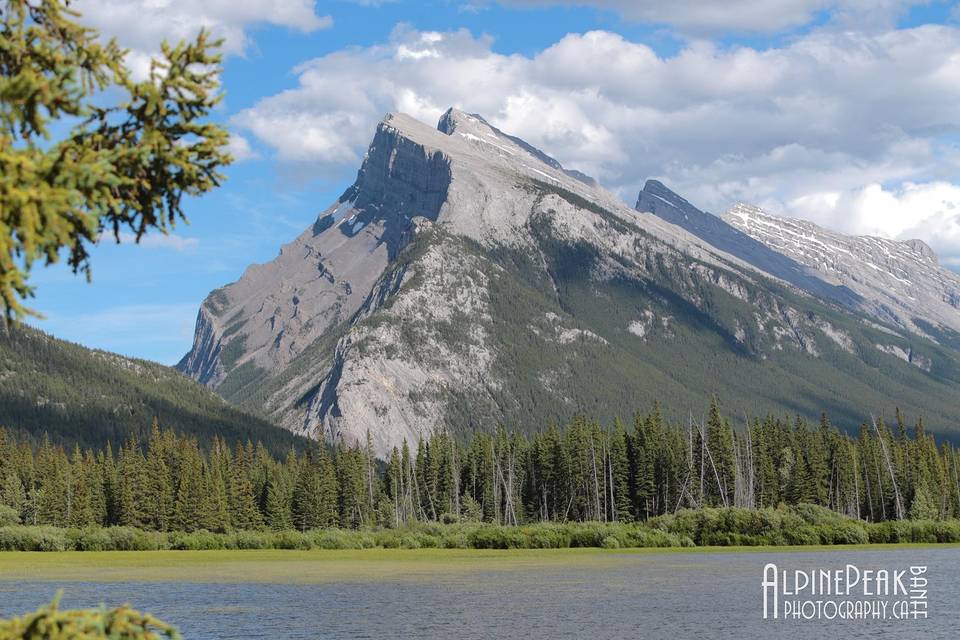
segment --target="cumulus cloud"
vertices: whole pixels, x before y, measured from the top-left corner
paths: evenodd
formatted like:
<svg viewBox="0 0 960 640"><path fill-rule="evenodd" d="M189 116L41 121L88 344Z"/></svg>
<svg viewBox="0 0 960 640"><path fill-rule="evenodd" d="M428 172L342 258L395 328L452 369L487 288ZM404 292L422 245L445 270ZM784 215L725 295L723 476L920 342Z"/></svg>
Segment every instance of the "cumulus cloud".
<svg viewBox="0 0 960 640"><path fill-rule="evenodd" d="M752 33L774 33L808 24L824 12L839 24L856 24L858 28L889 26L895 18L912 5L923 4L925 0L766 0L760 3L753 0L673 0L666 2L659 0L495 0L501 5L514 7L585 6L617 12L626 19L640 22L669 25L683 31L695 34L726 34L730 32Z"/></svg>
<svg viewBox="0 0 960 640"><path fill-rule="evenodd" d="M902 240L916 238L925 239L943 258L945 263L952 266L960 265L960 186L946 182L935 181L926 183L907 182L895 188L886 188L876 183L846 192L821 192L803 196L787 204L793 213L823 222L842 231L886 237Z"/></svg>
<svg viewBox="0 0 960 640"><path fill-rule="evenodd" d="M96 28L106 37L116 37L121 45L131 49L129 62L134 70L142 76L149 67L149 58L159 52L159 44L164 40L172 42L194 37L201 28L206 28L216 36L224 39L223 51L229 55L243 54L250 44L247 28L263 24L286 27L307 33L332 26L332 17L316 15L313 0L197 0L75 0L71 7L80 12L84 24Z"/></svg>
<svg viewBox="0 0 960 640"><path fill-rule="evenodd" d="M874 33L820 29L774 49L722 48L700 41L692 42L676 54L665 58L647 46L605 31L571 34L533 56L494 52L491 39L465 31L431 32L400 25L387 42L370 47L347 49L308 61L297 68L298 86L265 99L236 115L231 124L254 135L286 162L309 166L320 175L341 177L358 166L377 120L388 111L402 111L431 123L450 105L482 114L498 127L527 139L570 166L593 174L631 203L646 177L659 177L706 209L719 212L736 200L755 202L776 212L803 216L849 231L900 234L900 227L869 224L871 199L856 199L872 184L901 199L926 185L949 184L960 168L960 154L948 136L960 129L960 29L933 25ZM933 227L919 226L914 234L930 240ZM932 213L914 216L916 222L933 221ZM907 207L919 206L917 199L907 199ZM960 256L960 238L951 250Z"/></svg>
<svg viewBox="0 0 960 640"><path fill-rule="evenodd" d="M228 153L232 156L235 162L240 162L259 157L257 153L251 146L249 141L244 136L231 132L227 148Z"/></svg>

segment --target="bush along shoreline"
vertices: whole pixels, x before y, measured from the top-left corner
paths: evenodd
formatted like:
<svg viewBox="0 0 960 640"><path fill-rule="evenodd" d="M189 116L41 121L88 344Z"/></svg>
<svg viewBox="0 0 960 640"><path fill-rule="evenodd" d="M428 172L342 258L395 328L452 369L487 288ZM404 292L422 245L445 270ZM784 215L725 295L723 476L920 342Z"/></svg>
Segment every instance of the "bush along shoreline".
<svg viewBox="0 0 960 640"><path fill-rule="evenodd" d="M669 548L753 546L851 545L902 543L960 543L960 520L908 520L873 523L846 517L816 505L805 504L762 509L714 508L683 510L641 523L579 522L534 524L514 526L474 522L409 524L398 528L283 530L241 530L228 532L192 531L159 532L124 526L73 528L16 525L0 527L0 551L144 551L167 550L232 550L255 549L321 550L391 548L408 549L432 548L463 549L630 548Z"/></svg>

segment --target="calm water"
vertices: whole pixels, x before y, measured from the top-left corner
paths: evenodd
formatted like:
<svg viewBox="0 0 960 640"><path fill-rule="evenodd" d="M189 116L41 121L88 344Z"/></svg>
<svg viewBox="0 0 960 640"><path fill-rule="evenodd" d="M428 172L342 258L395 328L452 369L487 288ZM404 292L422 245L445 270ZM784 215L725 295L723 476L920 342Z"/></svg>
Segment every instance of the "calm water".
<svg viewBox="0 0 960 640"><path fill-rule="evenodd" d="M527 640L566 638L669 638L675 640L690 638L960 638L960 548L867 551L623 555L617 566L560 568L525 571L470 572L376 582L303 585L252 584L66 583L63 604L69 607L115 606L128 601L178 626L186 638L455 638L459 639L520 638ZM762 619L762 569L770 561L785 569L840 568L849 562L862 569L926 565L929 581L929 617L925 620L892 621L860 620L775 621ZM0 583L0 615L30 611L55 593L55 583Z"/></svg>

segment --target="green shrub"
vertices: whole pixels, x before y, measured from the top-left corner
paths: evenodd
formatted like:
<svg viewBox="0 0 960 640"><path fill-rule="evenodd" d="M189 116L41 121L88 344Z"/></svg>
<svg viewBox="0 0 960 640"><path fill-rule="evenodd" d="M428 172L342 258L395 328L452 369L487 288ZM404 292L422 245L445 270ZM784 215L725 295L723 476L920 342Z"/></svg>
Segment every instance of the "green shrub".
<svg viewBox="0 0 960 640"><path fill-rule="evenodd" d="M831 523L824 523L815 526L819 534L820 538L822 544L830 545L843 544L865 544L869 542L869 537L864 523L851 520Z"/></svg>
<svg viewBox="0 0 960 640"><path fill-rule="evenodd" d="M65 530L47 526L11 526L0 528L0 550L13 551L63 551L71 549Z"/></svg>
<svg viewBox="0 0 960 640"><path fill-rule="evenodd" d="M513 549L526 547L526 538L518 529L490 525L488 526L480 526L468 533L468 539L470 547L478 549Z"/></svg>
<svg viewBox="0 0 960 640"><path fill-rule="evenodd" d="M570 547L601 547L606 534L605 527L599 524L588 524L584 524L572 525L570 536Z"/></svg>
<svg viewBox="0 0 960 640"><path fill-rule="evenodd" d="M270 533L266 532L258 531L240 530L233 533L231 537L230 548L238 549L242 550L247 549L267 549L275 547Z"/></svg>
<svg viewBox="0 0 960 640"><path fill-rule="evenodd" d="M202 550L216 550L228 548L228 535L213 533L206 530L200 530L192 532L173 532L169 534L169 543L171 549L180 550L189 550L193 551Z"/></svg>
<svg viewBox="0 0 960 640"><path fill-rule="evenodd" d="M274 540L274 545L276 549L299 550L307 550L313 548L313 540L310 534L304 533L297 531L281 531L276 533Z"/></svg>
<svg viewBox="0 0 960 640"><path fill-rule="evenodd" d="M417 549L421 548L421 541L419 537L411 534L400 535L399 544L399 548L406 549Z"/></svg>
<svg viewBox="0 0 960 640"><path fill-rule="evenodd" d="M571 546L571 537L569 532L565 527L559 526L541 525L537 525L523 529L527 539L526 546L530 548L566 548Z"/></svg>
<svg viewBox="0 0 960 640"><path fill-rule="evenodd" d="M401 535L395 530L385 530L376 533L376 545L385 548L392 548L390 549L400 548Z"/></svg>
<svg viewBox="0 0 960 640"><path fill-rule="evenodd" d="M142 551L167 549L172 547L168 542L168 535L160 532L146 531L131 527L114 526L103 529L111 540L109 550L126 551ZM168 534L172 536L176 534Z"/></svg>
<svg viewBox="0 0 960 640"><path fill-rule="evenodd" d="M84 528L86 529L76 530L76 537L73 545L76 550L83 551L103 551L114 550L111 538L105 529L101 528Z"/></svg>
<svg viewBox="0 0 960 640"><path fill-rule="evenodd" d="M440 547L448 549L464 549L469 548L469 540L467 534L462 531L453 531L443 535L440 542Z"/></svg>
<svg viewBox="0 0 960 640"><path fill-rule="evenodd" d="M20 524L20 517L19 512L15 509L6 505L0 504L0 527L12 526Z"/></svg>
<svg viewBox="0 0 960 640"><path fill-rule="evenodd" d="M354 532L347 531L339 529L327 529L313 531L313 543L315 547L322 549L350 549L361 548Z"/></svg>
<svg viewBox="0 0 960 640"><path fill-rule="evenodd" d="M935 523L937 542L942 543L955 543L960 542L960 522L955 520L951 521L940 521Z"/></svg>

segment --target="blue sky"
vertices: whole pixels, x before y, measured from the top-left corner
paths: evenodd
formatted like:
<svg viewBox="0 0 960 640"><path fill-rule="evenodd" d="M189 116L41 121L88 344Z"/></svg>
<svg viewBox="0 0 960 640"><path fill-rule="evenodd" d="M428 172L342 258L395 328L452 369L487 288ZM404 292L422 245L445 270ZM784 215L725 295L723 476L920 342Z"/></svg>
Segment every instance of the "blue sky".
<svg viewBox="0 0 960 640"><path fill-rule="evenodd" d="M177 227L173 236L149 238L139 247L104 242L93 251L92 284L60 267L38 268L31 277L38 294L29 304L47 317L32 323L64 339L172 365L189 349L197 307L210 290L236 279L248 264L270 260L350 184L378 119L387 111L402 110L431 123L449 105L481 113L495 124L544 148L566 165L586 170L630 203L646 178L658 177L699 205L716 212L741 199L756 203L776 213L804 217L843 231L928 240L950 266L960 265L960 34L955 3L841 0L770 0L762 6L735 0L719 15L714 1L680 0L670 5L646 0L502 0L498 2L311 2L307 0L249 0L241 11L225 1L83 0L77 3L86 20L131 49L132 66L155 52L161 38L179 38L205 25L227 38L223 83L227 97L215 118L230 128L241 154L222 189L186 205L190 224Z"/></svg>

